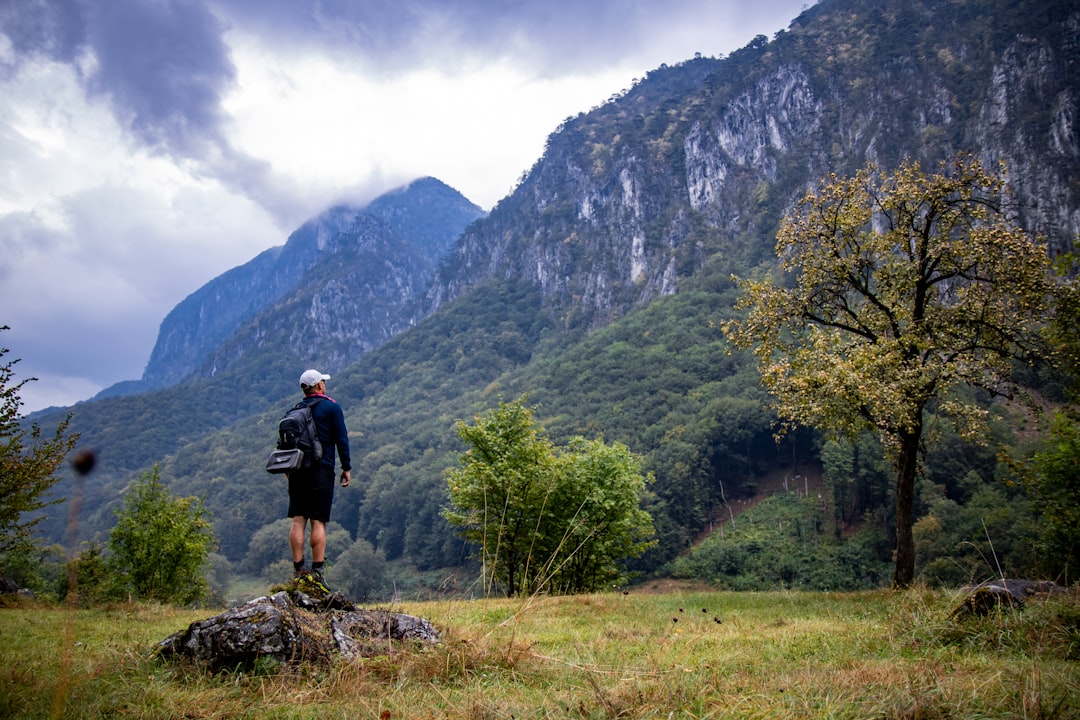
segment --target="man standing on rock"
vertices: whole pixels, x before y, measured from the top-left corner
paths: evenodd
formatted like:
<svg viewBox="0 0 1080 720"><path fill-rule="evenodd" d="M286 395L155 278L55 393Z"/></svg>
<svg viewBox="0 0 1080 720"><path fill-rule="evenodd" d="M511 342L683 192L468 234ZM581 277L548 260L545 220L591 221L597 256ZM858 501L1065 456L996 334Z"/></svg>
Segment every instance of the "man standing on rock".
<svg viewBox="0 0 1080 720"><path fill-rule="evenodd" d="M331 377L313 369L308 369L300 376L300 385L304 395L303 403L310 406L318 437L323 449L321 461L314 462L310 467L290 472L288 478L289 505L288 516L292 518L289 538L295 578L301 578L309 574L304 565L304 545L306 526L310 521L310 544L312 552L311 578L325 589L322 573L325 563L326 525L329 521L334 492L335 474L335 458L340 456L341 466L340 483L343 488L350 484L351 463L347 430L341 406L325 394L325 381Z"/></svg>

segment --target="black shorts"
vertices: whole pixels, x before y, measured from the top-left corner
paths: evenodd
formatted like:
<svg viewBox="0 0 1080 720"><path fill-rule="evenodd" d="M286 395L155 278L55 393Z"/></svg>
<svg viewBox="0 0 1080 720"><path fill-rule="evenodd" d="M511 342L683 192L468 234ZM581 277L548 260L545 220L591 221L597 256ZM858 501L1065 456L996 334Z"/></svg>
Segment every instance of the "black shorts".
<svg viewBox="0 0 1080 720"><path fill-rule="evenodd" d="M289 500L288 517L302 517L328 524L333 500L335 480L334 467L319 463L315 468L290 473L288 482Z"/></svg>

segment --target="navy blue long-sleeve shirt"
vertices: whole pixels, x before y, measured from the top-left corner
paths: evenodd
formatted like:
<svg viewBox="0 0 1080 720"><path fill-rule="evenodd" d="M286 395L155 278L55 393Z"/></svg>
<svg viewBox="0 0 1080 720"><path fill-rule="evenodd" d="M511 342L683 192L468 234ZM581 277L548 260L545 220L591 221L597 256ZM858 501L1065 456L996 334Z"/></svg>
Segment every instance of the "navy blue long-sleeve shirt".
<svg viewBox="0 0 1080 720"><path fill-rule="evenodd" d="M349 446L348 434L341 406L332 399L324 395L311 395L304 399L310 404L318 397L323 402L317 402L312 409L312 417L315 423L319 441L323 444L323 452L321 463L334 468L336 457L340 457L342 471L351 470L351 460Z"/></svg>

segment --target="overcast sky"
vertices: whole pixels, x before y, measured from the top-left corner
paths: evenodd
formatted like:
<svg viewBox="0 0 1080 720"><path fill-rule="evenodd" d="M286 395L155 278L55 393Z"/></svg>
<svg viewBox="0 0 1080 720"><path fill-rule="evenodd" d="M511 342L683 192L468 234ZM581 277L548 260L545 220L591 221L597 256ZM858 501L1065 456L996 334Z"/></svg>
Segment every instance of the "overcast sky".
<svg viewBox="0 0 1080 720"><path fill-rule="evenodd" d="M674 64L696 55L720 56L788 26L811 0L327 0L0 0L0 326L0 343L17 359L16 378L38 377L22 389L23 412L85 399L117 381L141 378L162 319L178 302L212 278L283 241L300 223L338 201L364 202L417 176L435 176L489 210L540 156L547 135L564 119L598 105L662 63Z"/></svg>

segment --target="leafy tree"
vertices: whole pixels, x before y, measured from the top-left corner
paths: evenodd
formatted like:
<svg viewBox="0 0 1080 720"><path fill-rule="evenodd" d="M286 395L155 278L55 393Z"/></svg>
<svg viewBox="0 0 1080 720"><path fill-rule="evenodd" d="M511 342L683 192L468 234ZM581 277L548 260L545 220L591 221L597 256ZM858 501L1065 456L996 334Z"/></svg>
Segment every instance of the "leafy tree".
<svg viewBox="0 0 1080 720"><path fill-rule="evenodd" d="M1080 563L1080 503L1076 502L1080 494L1080 473L1076 472L1080 464L1080 424L1065 412L1058 412L1052 420L1050 437L1043 448L1034 455L1032 471L1027 473L1026 485L1040 518L1041 531L1039 560L1043 571L1054 577L1065 579L1066 583L1075 581Z"/></svg>
<svg viewBox="0 0 1080 720"><path fill-rule="evenodd" d="M127 489L123 507L117 510L118 522L110 534L108 544L110 569L121 579L127 591L136 598L169 603L186 604L200 600L206 596L208 584L202 570L215 541L210 520L199 498L173 496L160 480L159 469L155 466Z"/></svg>
<svg viewBox="0 0 1080 720"><path fill-rule="evenodd" d="M105 552L105 548L99 543L90 541L84 544L81 551L67 562L67 576L61 594L64 598L71 593L76 591L79 602L85 605L89 605L123 597L121 583L110 567Z"/></svg>
<svg viewBox="0 0 1080 720"><path fill-rule="evenodd" d="M67 582L66 571L68 556L66 548L59 544L46 544L39 542L33 545L30 552L8 553L0 558L0 578L32 591L39 598L62 596Z"/></svg>
<svg viewBox="0 0 1080 720"><path fill-rule="evenodd" d="M67 432L71 414L62 420L51 438L43 439L40 427L35 422L28 433L20 425L19 408L23 405L19 394L22 387L34 378L27 378L13 384L14 366L19 360L10 360L0 365L0 564L6 565L13 561L14 555L31 553L35 544L32 534L33 528L44 516L34 514L60 500L48 500L46 495L59 478L56 473L64 459L78 441L78 434ZM0 348L0 359L10 351L6 348ZM7 330L8 326L0 326L0 331Z"/></svg>
<svg viewBox="0 0 1080 720"><path fill-rule="evenodd" d="M461 528L461 535L480 548L486 587L489 578L501 584L508 596L530 590L538 581L532 550L548 501L555 488L555 449L534 424L531 411L520 401L502 404L470 425L460 421L455 425L459 437L471 446L460 458L460 466L448 472L450 505L443 513L450 523Z"/></svg>
<svg viewBox="0 0 1080 720"><path fill-rule="evenodd" d="M640 460L622 443L605 444L603 439L589 440L576 436L559 456L556 490L545 516L545 526L551 528L545 535L546 541L556 543L542 554L554 564L547 569L550 587L563 592L588 591L619 582L622 574L617 563L622 559L638 557L653 544L654 529L649 515L640 505L649 479L642 472Z"/></svg>
<svg viewBox="0 0 1080 720"><path fill-rule="evenodd" d="M255 575L261 574L269 565L282 560L291 560L291 552L288 539L292 522L291 518L280 518L266 525L252 533L248 546L248 550L243 559L242 566L245 572Z"/></svg>
<svg viewBox="0 0 1080 720"><path fill-rule="evenodd" d="M340 554L336 562L331 565L328 578L334 588L339 589L351 598L361 601L368 600L380 595L385 583L386 561L381 551L376 551L368 541L359 539Z"/></svg>
<svg viewBox="0 0 1080 720"><path fill-rule="evenodd" d="M261 575L272 565L284 560L288 562L288 575L291 576L291 552L288 539L292 522L291 518L282 518L263 526L252 534L242 566L245 572L254 575ZM347 530L340 524L331 520L326 527L326 560L331 563L353 543Z"/></svg>
<svg viewBox="0 0 1080 720"><path fill-rule="evenodd" d="M1006 215L1003 179L986 172L978 161L962 155L937 174L926 175L917 162L905 162L893 173L879 173L871 164L847 180L831 176L818 191L809 193L783 221L775 246L783 269L796 274L789 286L768 280L744 281L738 307L750 310L745 320L730 322L724 329L736 347L754 347L764 383L774 395L779 414L793 425L804 424L851 438L864 428L877 432L896 471L896 551L893 585L908 586L914 579L913 501L928 408L952 417L966 436L975 438L983 427L981 407L950 392L955 388L975 385L998 393L1008 384L1016 358L1029 356L1033 333L1050 309L1051 286L1046 246L1014 225Z"/></svg>
<svg viewBox="0 0 1080 720"><path fill-rule="evenodd" d="M500 585L510 595L546 589L565 592L592 590L620 578L618 562L644 553L653 532L650 516L639 508L647 479L642 476L639 462L623 445L574 438L566 450L556 448L536 425L523 399L502 404L470 425L458 422L457 434L472 447L460 456L460 466L447 471L450 505L443 512L448 521L481 550L485 581Z"/></svg>

